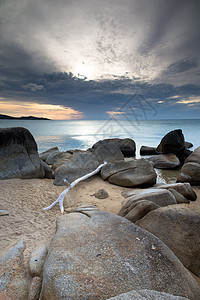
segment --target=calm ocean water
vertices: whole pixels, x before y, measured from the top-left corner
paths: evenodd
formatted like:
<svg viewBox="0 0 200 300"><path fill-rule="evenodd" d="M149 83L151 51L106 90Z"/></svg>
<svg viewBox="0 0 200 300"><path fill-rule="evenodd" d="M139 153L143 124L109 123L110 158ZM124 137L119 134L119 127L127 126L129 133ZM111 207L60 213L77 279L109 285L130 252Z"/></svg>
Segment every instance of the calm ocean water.
<svg viewBox="0 0 200 300"><path fill-rule="evenodd" d="M200 120L191 120L144 120L127 122L129 121L110 120L106 121L102 120L92 120L94 121L86 120L60 121L20 120L0 120L0 127L2 128L18 126L28 128L33 135L38 145L39 153L53 147L57 146L62 152L70 149L86 149L92 146L96 142L101 139L117 137L120 138L131 138L136 142L137 148L137 157L139 157L139 150L142 145L153 146L157 146L163 136L170 131L176 129L182 129L186 141L192 142L194 145L193 150L200 145Z"/></svg>

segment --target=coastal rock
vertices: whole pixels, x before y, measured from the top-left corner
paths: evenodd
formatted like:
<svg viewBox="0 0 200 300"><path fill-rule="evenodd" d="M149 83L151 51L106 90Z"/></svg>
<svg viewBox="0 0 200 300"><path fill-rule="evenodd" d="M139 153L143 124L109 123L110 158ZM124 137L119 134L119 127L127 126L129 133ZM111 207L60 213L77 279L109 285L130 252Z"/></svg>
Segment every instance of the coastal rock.
<svg viewBox="0 0 200 300"><path fill-rule="evenodd" d="M48 179L54 179L55 178L52 170L50 166L42 160L41 159L41 163L43 167L45 173L44 177Z"/></svg>
<svg viewBox="0 0 200 300"><path fill-rule="evenodd" d="M15 127L13 128L1 128L0 131L0 179L19 178L23 179L38 178L44 178L45 173L38 154L37 149L37 145L31 133L27 129L20 127Z"/></svg>
<svg viewBox="0 0 200 300"><path fill-rule="evenodd" d="M72 156L72 154L69 155L68 153L67 155L65 155L55 163L51 166L52 170L54 171L59 167L68 161Z"/></svg>
<svg viewBox="0 0 200 300"><path fill-rule="evenodd" d="M148 213L145 217L140 220L136 222L137 225L152 233L162 240L175 254L180 260L186 268L188 268L198 276L200 277L200 230L199 232L200 224L200 217L199 213L192 211L186 207L182 208L177 206L175 207L162 207Z"/></svg>
<svg viewBox="0 0 200 300"><path fill-rule="evenodd" d="M187 199L182 195L182 194L178 192L174 189L169 188L168 190L173 194L176 200L177 204L185 203L189 203L191 201Z"/></svg>
<svg viewBox="0 0 200 300"><path fill-rule="evenodd" d="M186 183L176 183L161 185L154 188L165 189L173 189L180 193L181 194L187 199L191 201L195 201L197 198L197 196L195 192L192 188L190 184L191 183L184 182Z"/></svg>
<svg viewBox="0 0 200 300"><path fill-rule="evenodd" d="M72 154L71 154L67 152L55 151L51 153L50 153L46 159L46 163L49 165L51 165L56 164L59 160L64 159L68 159L72 157Z"/></svg>
<svg viewBox="0 0 200 300"><path fill-rule="evenodd" d="M26 268L24 262L24 258L23 254L25 250L25 242L22 240L16 245L8 250L4 255L0 257L0 288L2 292L4 292L14 299L16 300L27 299L28 297L29 286L30 282L28 279Z"/></svg>
<svg viewBox="0 0 200 300"><path fill-rule="evenodd" d="M41 275L45 258L48 250L46 245L41 245L34 249L34 250L31 254L29 264L29 270L32 277L39 276Z"/></svg>
<svg viewBox="0 0 200 300"><path fill-rule="evenodd" d="M104 199L108 198L109 195L108 194L104 189L101 189L97 191L93 196L94 196L99 199Z"/></svg>
<svg viewBox="0 0 200 300"><path fill-rule="evenodd" d="M185 145L184 136L181 129L177 129L179 130L175 130L171 131L164 136L161 141L157 148L157 151L161 152L164 154L174 153L175 154L180 152L184 150L185 149Z"/></svg>
<svg viewBox="0 0 200 300"><path fill-rule="evenodd" d="M140 200L136 202L132 205L132 208L124 217L130 221L134 223L138 220L139 220L145 216L145 215L151 211L156 209L160 207L160 206L155 203L151 201L145 200Z"/></svg>
<svg viewBox="0 0 200 300"><path fill-rule="evenodd" d="M137 159L139 160L133 159L135 160L128 161L124 161L112 163L108 163L107 165L103 167L101 171L101 175L104 180L107 179L110 183L126 187L147 186L151 186L155 184L156 182L156 173L151 164L147 161L143 159Z"/></svg>
<svg viewBox="0 0 200 300"><path fill-rule="evenodd" d="M177 179L177 182L187 182L191 184L192 185L200 185L200 164L198 163L192 162L188 162L184 164L181 169L181 172Z"/></svg>
<svg viewBox="0 0 200 300"><path fill-rule="evenodd" d="M125 293L121 294L117 296L111 298L108 300L134 300L132 299L139 300L189 300L188 298L184 297L175 296L171 294L167 293L160 292L151 290L143 289L141 290L132 291Z"/></svg>
<svg viewBox="0 0 200 300"><path fill-rule="evenodd" d="M200 165L200 147L197 148L186 158L185 163L192 162L199 163Z"/></svg>
<svg viewBox="0 0 200 300"><path fill-rule="evenodd" d="M155 147L143 146L141 146L140 150L140 154L141 156L148 155L156 155L160 154L160 151L159 153Z"/></svg>
<svg viewBox="0 0 200 300"><path fill-rule="evenodd" d="M58 299L107 299L116 295L134 290L143 289L151 289L180 296L186 296L190 299L195 300L200 297L200 290L196 282L172 252L159 239L135 225L129 221L114 214L101 211L83 211L80 213L71 213L60 217L57 221L57 231L51 242L48 254L44 265L42 289L40 295L41 299L55 300Z"/></svg>
<svg viewBox="0 0 200 300"><path fill-rule="evenodd" d="M158 189L148 189L138 194L131 196L126 199L127 201L123 206L119 212L118 215L125 217L135 206L135 203L141 200L148 200L158 205L159 206L165 206L175 204L177 203L175 198L172 193L171 194L168 190L162 189L164 190Z"/></svg>
<svg viewBox="0 0 200 300"><path fill-rule="evenodd" d="M84 151L75 151L72 157L65 163L59 167L55 170L55 177L54 184L57 185L66 185L65 179L67 182L71 183L78 178L87 174L93 171L98 167L99 163L95 156L90 152Z"/></svg>
<svg viewBox="0 0 200 300"><path fill-rule="evenodd" d="M132 139L128 138L122 139L116 138L112 138L114 139L107 139L101 140L94 144L92 148L95 149L100 145L106 145L108 143L113 143L120 148L120 149L122 153L125 157L133 157L135 156L136 146L135 142Z"/></svg>
<svg viewBox="0 0 200 300"><path fill-rule="evenodd" d="M174 154L161 154L148 158L147 159L147 160L152 162L154 168L163 169L174 169L180 167L180 162L176 155Z"/></svg>
<svg viewBox="0 0 200 300"><path fill-rule="evenodd" d="M112 142L108 143L100 144L96 146L93 152L93 154L97 159L100 162L98 163L103 163L104 161L111 162L119 161L124 160L124 157L121 151L118 146L114 143L110 143Z"/></svg>
<svg viewBox="0 0 200 300"><path fill-rule="evenodd" d="M47 157L52 153L56 151L59 151L58 147L53 147L55 148L51 148L39 154L40 159L43 159L41 160L46 161Z"/></svg>

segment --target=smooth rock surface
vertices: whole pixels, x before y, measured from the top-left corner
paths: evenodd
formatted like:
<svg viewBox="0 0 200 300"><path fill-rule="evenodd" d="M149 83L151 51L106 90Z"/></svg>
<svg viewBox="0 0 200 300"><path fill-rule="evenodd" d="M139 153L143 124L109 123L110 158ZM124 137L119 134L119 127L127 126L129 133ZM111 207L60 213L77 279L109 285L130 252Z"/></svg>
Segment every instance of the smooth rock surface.
<svg viewBox="0 0 200 300"><path fill-rule="evenodd" d="M177 179L177 182L187 182L191 184L192 185L200 185L200 164L198 163L192 162L188 162L184 164L181 169L181 173L179 175Z"/></svg>
<svg viewBox="0 0 200 300"><path fill-rule="evenodd" d="M144 289L144 290L131 291L127 293L122 294L111 298L108 300L190 300L187 298L183 297L175 296L171 294L159 292L151 290Z"/></svg>
<svg viewBox="0 0 200 300"><path fill-rule="evenodd" d="M155 235L159 238L171 249L184 265L187 268L191 269L196 275L200 277L200 215L186 207L182 208L177 206L175 207L162 207L148 213L145 217L140 220L136 222L137 225L147 230Z"/></svg>
<svg viewBox="0 0 200 300"><path fill-rule="evenodd" d="M147 189L140 193L129 197L126 199L127 201L123 206L119 212L118 215L125 217L135 206L135 204L137 201L144 200L148 200L162 207L165 206L175 204L177 203L175 198L174 195L167 190L163 189L150 189L150 191Z"/></svg>
<svg viewBox="0 0 200 300"><path fill-rule="evenodd" d="M97 145L94 150L93 153L93 154L97 159L100 162L98 163L103 163L104 161L111 162L119 161L124 160L124 157L121 151L118 146L114 143L109 142L111 143L106 143Z"/></svg>
<svg viewBox="0 0 200 300"><path fill-rule="evenodd" d="M125 157L133 157L135 156L136 146L135 142L131 139L127 138L124 139L114 138L112 139L107 139L101 140L94 144L92 148L96 149L99 145L106 145L108 143L113 143L117 146L118 146L122 153Z"/></svg>
<svg viewBox="0 0 200 300"><path fill-rule="evenodd" d="M173 189L180 193L187 199L191 201L195 201L197 198L197 196L195 192L192 188L190 184L191 183L184 182L186 183L176 183L168 184L157 186L154 188L165 189Z"/></svg>
<svg viewBox="0 0 200 300"><path fill-rule="evenodd" d="M101 171L101 175L104 180L108 178L108 181L113 184L126 187L149 186L153 186L156 182L156 178L157 176L155 171L150 163L143 159L134 159L134 160L122 162L116 162L112 164L110 163L103 167Z"/></svg>
<svg viewBox="0 0 200 300"><path fill-rule="evenodd" d="M84 151L75 151L72 157L65 163L59 167L55 170L55 177L54 184L57 185L65 185L66 187L65 179L70 183L71 183L75 180L93 171L99 166L99 163L95 156L90 152Z"/></svg>
<svg viewBox="0 0 200 300"><path fill-rule="evenodd" d="M57 231L51 242L48 255L45 261L44 267L42 289L40 297L44 300L69 299L106 299L132 290L145 289L151 289L163 292L174 294L178 296L185 296L192 300L197 300L200 296L200 290L196 282L172 252L158 239L154 236L143 230L126 219L110 213L101 211L86 211L81 213L73 213L61 216L57 222Z"/></svg>
<svg viewBox="0 0 200 300"><path fill-rule="evenodd" d="M47 157L52 153L56 151L59 151L58 147L55 147L51 148L39 154L40 159L43 159L41 160L46 161Z"/></svg>
<svg viewBox="0 0 200 300"><path fill-rule="evenodd" d="M37 149L37 145L34 138L30 132L26 129L21 127L15 127L11 128L1 128L0 131L0 179L21 178L21 179L40 178L44 178L45 173L38 154Z"/></svg>
<svg viewBox="0 0 200 300"><path fill-rule="evenodd" d="M182 195L182 194L178 192L174 189L169 188L169 190L168 188L169 192L171 192L174 196L176 200L177 204L185 203L189 203L191 201L187 199Z"/></svg>
<svg viewBox="0 0 200 300"><path fill-rule="evenodd" d="M55 151L51 153L50 153L46 159L46 161L45 162L50 165L56 164L56 163L62 159L68 159L72 157L72 154L71 154L67 152Z"/></svg>
<svg viewBox="0 0 200 300"><path fill-rule="evenodd" d="M193 152L186 158L185 163L189 162L193 162L198 163L200 164L200 147L197 148L193 151L195 152Z"/></svg>
<svg viewBox="0 0 200 300"><path fill-rule="evenodd" d="M124 217L130 221L134 223L142 218L148 213L153 210L159 208L160 206L155 203L151 201L145 200L140 200L136 202L135 202L131 209Z"/></svg>
<svg viewBox="0 0 200 300"><path fill-rule="evenodd" d="M147 160L152 162L154 168L163 169L175 169L179 167L180 167L180 162L176 155L174 154L161 154L148 158L147 159Z"/></svg>

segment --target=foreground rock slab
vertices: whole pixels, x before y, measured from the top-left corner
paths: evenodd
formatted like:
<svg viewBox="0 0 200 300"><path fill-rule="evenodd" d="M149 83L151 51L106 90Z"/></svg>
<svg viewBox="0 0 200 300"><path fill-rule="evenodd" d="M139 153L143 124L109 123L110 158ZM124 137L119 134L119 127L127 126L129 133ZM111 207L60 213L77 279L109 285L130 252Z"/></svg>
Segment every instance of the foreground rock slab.
<svg viewBox="0 0 200 300"><path fill-rule="evenodd" d="M44 178L45 173L38 154L37 145L31 133L26 129L22 127L15 127L11 128L1 128L0 131L0 179L21 178L21 179L40 178Z"/></svg>
<svg viewBox="0 0 200 300"><path fill-rule="evenodd" d="M143 289L152 289L154 290L186 297L193 300L199 299L200 295L200 290L196 282L172 252L158 239L154 236L138 227L126 219L110 213L96 210L86 211L61 216L57 222L57 231L51 242L48 254L44 264L42 289L40 297L44 300L69 299L107 299L114 296L134 290Z"/></svg>
<svg viewBox="0 0 200 300"><path fill-rule="evenodd" d="M195 274L200 277L200 230L199 232L200 224L200 215L194 212L187 208L181 208L177 206L175 207L167 207L159 208L155 210L148 213L145 217L135 223L143 228L157 236L159 238L174 252L184 265L184 266L188 268Z"/></svg>
<svg viewBox="0 0 200 300"><path fill-rule="evenodd" d="M151 290L144 289L144 290L131 291L127 293L122 294L115 297L110 298L109 300L134 300L132 299L139 300L189 300L188 298L176 296L166 293L159 292Z"/></svg>

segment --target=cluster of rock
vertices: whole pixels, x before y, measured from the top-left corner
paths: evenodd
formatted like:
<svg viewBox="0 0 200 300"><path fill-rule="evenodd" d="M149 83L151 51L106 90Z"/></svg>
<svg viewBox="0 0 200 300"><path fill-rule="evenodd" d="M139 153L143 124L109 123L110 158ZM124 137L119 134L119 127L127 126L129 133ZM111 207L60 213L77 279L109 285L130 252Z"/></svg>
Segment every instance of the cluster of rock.
<svg viewBox="0 0 200 300"><path fill-rule="evenodd" d="M136 143L131 139L108 139L99 141L86 151L80 150L59 151L57 147L48 150L38 155L37 145L31 133L25 128L18 127L10 128L0 129L0 179L17 178L55 178L54 185L66 185L66 182L71 183L76 179L96 169L98 165L105 161L110 163L102 169L101 175L104 180L107 179L110 183L126 187L153 186L156 181L156 174L153 168L170 169L178 168L182 165L181 173L177 180L180 182L189 182L195 185L200 185L200 148L197 148L193 153L186 148L193 144L185 142L181 129L172 131L163 137L157 148L142 146L140 150L141 155L153 154L153 156L145 159L135 159ZM131 161L127 161L123 158L132 156Z"/></svg>
<svg viewBox="0 0 200 300"><path fill-rule="evenodd" d="M178 182L189 182L193 185L200 185L200 147L199 147L195 149L194 152L189 155L186 159L183 166L182 166L180 175L178 177Z"/></svg>
<svg viewBox="0 0 200 300"><path fill-rule="evenodd" d="M200 215L197 213L192 211L185 207L180 207L174 204L187 203L196 200L196 194L189 183L176 183L172 184L157 186L153 189L135 190L121 193L126 199L121 209L118 214L155 235L160 239L171 249L184 265L185 267L189 269L195 274L200 277L200 234L199 230L200 224Z"/></svg>
<svg viewBox="0 0 200 300"><path fill-rule="evenodd" d="M195 300L200 298L200 289L197 283L174 254L161 240L122 217L90 207L85 206L80 208L75 212L61 216L57 221L57 230L51 241L48 251L45 246L35 249L31 255L29 263L29 272L25 271L23 254L24 246L22 242L15 247L0 260L0 265L4 272L0 278L1 290L15 299L46 299L50 300L61 299L133 299L134 295L138 299L186 299Z"/></svg>

